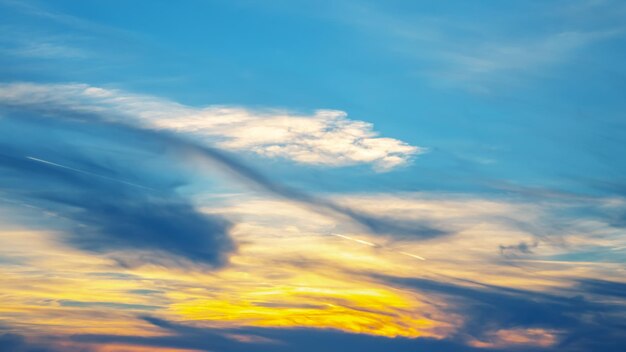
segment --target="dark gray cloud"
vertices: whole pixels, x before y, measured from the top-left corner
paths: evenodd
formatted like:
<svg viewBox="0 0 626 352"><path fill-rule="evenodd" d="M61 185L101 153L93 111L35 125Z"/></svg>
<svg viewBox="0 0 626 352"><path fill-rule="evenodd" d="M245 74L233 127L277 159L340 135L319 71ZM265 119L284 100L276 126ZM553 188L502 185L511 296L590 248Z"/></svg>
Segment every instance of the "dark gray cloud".
<svg viewBox="0 0 626 352"><path fill-rule="evenodd" d="M54 351L43 346L39 346L28 343L26 339L21 335L10 333L5 333L0 335L0 351L4 351L9 352L9 351L18 352L41 352Z"/></svg>
<svg viewBox="0 0 626 352"><path fill-rule="evenodd" d="M500 253L503 257L508 258L517 258L515 257L531 254L533 254L533 250L539 245L538 241L535 241L530 244L524 241L522 241L517 244L513 245L500 245L499 247Z"/></svg>
<svg viewBox="0 0 626 352"><path fill-rule="evenodd" d="M584 281L578 286L578 290L556 294L544 293L457 280L440 281L420 278L408 278L380 275L368 275L388 285L409 289L446 298L449 302L454 302L454 313L459 314L465 318L464 325L452 339L462 339L466 336L483 340L488 338L488 333L503 329L523 329L540 328L560 332L558 345L554 347L554 351L622 351L622 346L626 345L626 307L623 301L618 303L590 298L599 293L614 294L620 284L603 281L593 282Z"/></svg>
<svg viewBox="0 0 626 352"><path fill-rule="evenodd" d="M60 226L67 242L81 249L96 252L133 251L146 251L154 253L140 258L160 263L163 255L176 257L211 266L223 266L234 245L228 234L231 225L226 219L199 213L190 202L176 192L176 187L185 181L170 161L160 156L168 146L155 136L134 129L92 121L88 123L67 120L57 121L19 114L4 115L0 122L0 195L14 205L23 205L21 213L26 214L23 220L32 225L45 222Z"/></svg>
<svg viewBox="0 0 626 352"><path fill-rule="evenodd" d="M618 298L626 300L626 283L596 279L591 279L587 278L578 280L577 290L578 290L592 294Z"/></svg>
<svg viewBox="0 0 626 352"><path fill-rule="evenodd" d="M353 352L386 352L390 351L399 352L419 351L440 352L470 352L482 350L451 340L439 340L428 338L411 339L402 337L390 338L360 334L347 333L334 330L286 328L253 328L219 329L199 328L152 317L143 317L143 319L164 330L168 334L163 336L131 336L109 335L76 335L71 338L75 341L97 344L123 343L141 346L175 348L184 348L204 351L241 352L255 351L262 352L289 352L293 351L306 352L332 351ZM490 351L500 351L495 349Z"/></svg>
<svg viewBox="0 0 626 352"><path fill-rule="evenodd" d="M22 335L8 332L2 333L0 331L0 352L93 352L94 350L88 347L84 347L70 346L66 344L61 345L56 339L50 338L45 338L44 341L33 341Z"/></svg>
<svg viewBox="0 0 626 352"><path fill-rule="evenodd" d="M299 328L267 328L251 327L227 329L200 328L148 316L141 317L146 321L164 330L168 334L163 336L78 335L71 337L75 341L99 344L122 343L144 346L197 349L204 351L220 351L229 352L252 351L283 352L296 350L305 352L330 351L440 351L522 351L545 352L567 351L578 352L597 351L620 352L626 342L626 311L623 304L599 299L597 295L624 298L623 283L599 280L582 280L569 291L565 290L559 294L532 291L497 286L449 278L440 282L432 279L410 278L366 274L388 285L418 291L429 296L443 297L452 304L455 313L464 316L465 323L454 333L443 339L417 338L413 339L401 337L391 338L342 332L334 330ZM492 341L490 334L502 329L534 329L538 328L556 332L558 340L555 345L547 347L521 345L498 348L481 348L468 346L470 340Z"/></svg>

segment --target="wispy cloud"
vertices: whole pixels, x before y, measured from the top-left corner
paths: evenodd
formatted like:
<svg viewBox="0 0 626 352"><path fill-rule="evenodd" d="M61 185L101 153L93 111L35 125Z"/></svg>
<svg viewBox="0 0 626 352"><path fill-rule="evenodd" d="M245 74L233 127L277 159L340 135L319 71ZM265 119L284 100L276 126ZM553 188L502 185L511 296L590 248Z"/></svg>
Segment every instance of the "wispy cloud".
<svg viewBox="0 0 626 352"><path fill-rule="evenodd" d="M377 43L388 55L399 56L404 60L413 60L414 64L410 74L418 78L428 78L434 85L459 87L478 93L491 93L496 89L525 82L533 77L548 77L555 67L576 60L582 50L598 42L623 37L626 29L614 13L624 13L624 8L612 1L579 1L568 3L567 7L560 4L529 4L516 10L528 12L524 22L509 8L499 8L488 11L472 7L468 8L477 19L470 22L451 11L442 14L423 6L424 12L412 11L398 12L393 5L374 5L370 3L350 2L343 3L339 11L329 10L321 16L350 25L357 29L377 38L383 38ZM536 21L540 24L549 16L560 19L563 25L558 28L541 25L528 29ZM498 21L480 19L499 16ZM597 22L593 27L587 24L593 20Z"/></svg>
<svg viewBox="0 0 626 352"><path fill-rule="evenodd" d="M13 54L19 56L41 58L86 58L88 55L82 50L72 47L50 43L36 43L38 44L33 44L14 50Z"/></svg>
<svg viewBox="0 0 626 352"><path fill-rule="evenodd" d="M0 31L4 34L0 39L0 52L7 57L13 57L14 59L65 60L73 60L93 58L91 51L84 46L85 39L85 35L70 35L66 33L59 33L53 30L46 31L21 26L14 24L6 24L0 26Z"/></svg>
<svg viewBox="0 0 626 352"><path fill-rule="evenodd" d="M607 31L566 31L539 35L535 38L527 39L507 40L506 42L488 41L478 42L471 46L466 46L458 48L448 48L439 53L439 57L443 60L444 64L442 68L429 72L423 72L434 79L439 79L463 85L478 92L487 92L504 79L509 82L519 81L522 75L538 76L537 72L555 65L565 62L580 49L597 41L613 37L623 32L622 30L611 30Z"/></svg>

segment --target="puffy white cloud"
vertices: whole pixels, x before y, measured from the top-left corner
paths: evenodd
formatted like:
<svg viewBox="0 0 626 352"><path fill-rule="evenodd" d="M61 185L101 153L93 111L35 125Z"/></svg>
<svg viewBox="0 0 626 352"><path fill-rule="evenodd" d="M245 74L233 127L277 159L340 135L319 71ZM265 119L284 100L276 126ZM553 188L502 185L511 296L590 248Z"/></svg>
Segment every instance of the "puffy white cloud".
<svg viewBox="0 0 626 352"><path fill-rule="evenodd" d="M140 124L148 128L165 129L185 133L227 149L239 151L250 151L268 158L285 158L299 163L330 166L342 166L360 164L371 164L377 171L385 171L407 163L413 156L426 152L425 148L413 146L397 139L380 137L371 123L348 119L346 112L335 110L318 110L311 114L301 114L275 109L252 109L243 107L214 105L202 108L190 107L168 100L146 95L132 94L119 90L94 87L84 84L58 84L50 85L26 83L0 84L0 102L6 105L41 105L86 112L101 112L112 118Z"/></svg>

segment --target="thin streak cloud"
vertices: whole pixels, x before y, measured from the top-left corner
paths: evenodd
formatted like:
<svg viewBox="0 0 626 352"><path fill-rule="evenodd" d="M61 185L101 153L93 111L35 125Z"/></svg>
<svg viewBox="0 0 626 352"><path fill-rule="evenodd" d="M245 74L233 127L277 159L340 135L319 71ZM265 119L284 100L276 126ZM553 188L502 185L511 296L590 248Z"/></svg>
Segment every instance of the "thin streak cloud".
<svg viewBox="0 0 626 352"><path fill-rule="evenodd" d="M151 190L151 188L136 184L122 180L109 177L74 168L66 166L49 161L29 156L26 156L26 159L62 168L83 174L101 178L112 181L118 182L127 185L144 189Z"/></svg>

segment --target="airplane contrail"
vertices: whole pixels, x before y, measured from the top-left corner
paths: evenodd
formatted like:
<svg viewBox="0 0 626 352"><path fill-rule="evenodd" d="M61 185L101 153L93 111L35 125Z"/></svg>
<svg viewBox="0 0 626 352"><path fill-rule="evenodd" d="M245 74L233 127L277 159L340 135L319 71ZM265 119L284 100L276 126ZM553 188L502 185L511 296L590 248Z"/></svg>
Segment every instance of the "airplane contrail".
<svg viewBox="0 0 626 352"><path fill-rule="evenodd" d="M331 235L339 237L349 240L366 245L374 247L375 247L379 246L373 243L362 240L351 238L351 237L339 234L333 234Z"/></svg>
<svg viewBox="0 0 626 352"><path fill-rule="evenodd" d="M422 260L426 260L425 258L417 255L405 252L398 252L400 253L407 256Z"/></svg>
<svg viewBox="0 0 626 352"><path fill-rule="evenodd" d="M392 252L400 253L400 254L424 261L427 259L423 257L418 255L417 255L401 251L397 251L393 249L387 248L381 245L362 240L351 237L344 235L332 233L330 235L338 237L355 242L373 247L380 248Z"/></svg>
<svg viewBox="0 0 626 352"><path fill-rule="evenodd" d="M69 170L79 173L91 176L97 177L111 181L122 183L127 185L144 189L149 190L156 190L151 188L119 179L113 178L74 168L60 164L38 158L30 156L26 156L25 158L33 161Z"/></svg>

